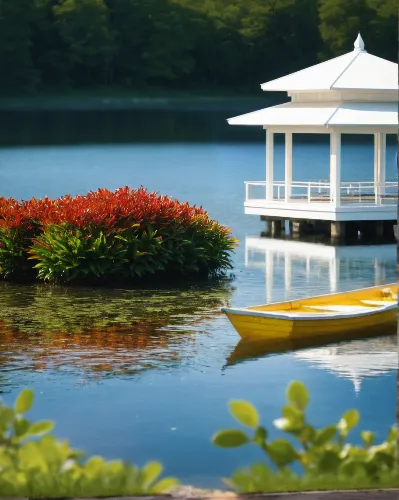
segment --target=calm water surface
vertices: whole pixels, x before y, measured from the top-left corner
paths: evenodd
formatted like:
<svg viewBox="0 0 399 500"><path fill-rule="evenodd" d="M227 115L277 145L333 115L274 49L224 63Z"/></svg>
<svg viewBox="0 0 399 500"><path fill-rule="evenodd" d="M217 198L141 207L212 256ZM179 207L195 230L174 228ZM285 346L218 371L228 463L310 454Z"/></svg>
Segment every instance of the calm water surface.
<svg viewBox="0 0 399 500"><path fill-rule="evenodd" d="M222 305L239 306L396 281L396 255L394 245L331 248L325 245L293 241L280 243L261 237L262 226L258 218L243 215L244 180L264 180L264 136L261 130L228 129L224 119L236 112L191 110L179 111L80 112L0 113L0 177L1 195L22 198L82 193L100 187L143 186L207 208L211 216L231 227L240 244L234 259L234 281L224 284L194 285L183 288L140 290L65 289L56 287L0 285L0 388L6 402L11 402L23 387L33 387L38 398L31 417L56 419L56 434L92 454L129 459L139 464L155 458L164 462L167 472L179 476L183 482L209 487L219 486L219 478L259 458L258 450L248 447L237 452L215 449L209 441L214 431L233 424L226 405L230 398L247 398L257 405L267 426L279 413L287 383L296 378L306 382L312 394L310 417L316 425L329 424L350 406L360 409L362 427L376 431L380 438L394 421L395 397L396 339L388 337L309 348L283 354L269 353L264 349L243 349L233 328L219 310ZM329 145L317 137L294 143L294 180L327 178ZM345 143L343 150L343 180L371 179L373 174L372 142L365 140ZM283 143L277 138L275 179L283 179ZM387 147L387 179L395 179L395 151L393 143Z"/></svg>

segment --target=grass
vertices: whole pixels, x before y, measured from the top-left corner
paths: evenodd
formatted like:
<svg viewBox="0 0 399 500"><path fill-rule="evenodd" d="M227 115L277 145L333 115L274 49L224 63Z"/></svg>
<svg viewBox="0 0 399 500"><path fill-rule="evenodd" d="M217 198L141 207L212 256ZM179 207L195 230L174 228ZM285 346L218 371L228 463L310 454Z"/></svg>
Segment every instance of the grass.
<svg viewBox="0 0 399 500"><path fill-rule="evenodd" d="M71 484L59 479L57 475L49 474L45 483L37 483L33 481L23 488L23 495L33 498L82 498L119 497L137 495L145 495L133 486L128 487L124 481L114 481L109 484L100 481L96 484ZM384 477L377 483L362 478L351 480L347 478L324 477L292 480L276 475L260 490L240 491L240 493L281 493L315 491L354 490L377 489L375 490L399 488L399 474L395 477ZM6 489L1 488L0 498L16 494L14 488ZM177 486L178 490L184 491L184 486Z"/></svg>
<svg viewBox="0 0 399 500"><path fill-rule="evenodd" d="M290 477L283 474L272 475L265 480L258 483L254 482L251 486L242 489L234 488L229 480L225 480L229 487L240 493L282 493L295 492L318 491L351 490L378 489L394 489L399 488L399 471L395 475L389 474L382 475L379 481L377 482L365 477L361 477L335 476L331 475L315 477Z"/></svg>

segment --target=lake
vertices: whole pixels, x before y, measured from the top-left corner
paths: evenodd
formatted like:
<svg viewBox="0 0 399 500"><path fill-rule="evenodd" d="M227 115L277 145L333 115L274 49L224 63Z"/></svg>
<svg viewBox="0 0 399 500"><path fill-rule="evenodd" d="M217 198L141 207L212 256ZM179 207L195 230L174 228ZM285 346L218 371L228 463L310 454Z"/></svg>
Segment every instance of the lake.
<svg viewBox="0 0 399 500"><path fill-rule="evenodd" d="M397 281L395 245L332 247L312 242L270 240L261 236L264 226L257 217L243 215L244 180L264 180L265 151L263 130L227 127L226 118L252 109L192 106L184 109L109 111L9 111L0 113L0 195L21 198L82 194L100 187L114 189L120 186L145 187L206 208L212 217L229 226L240 242L234 257L233 280L227 283L140 290L112 290L0 284L0 391L8 404L24 386L34 388L37 397L31 418L50 418L56 421L56 436L68 438L73 445L90 453L131 460L139 464L151 459L161 459L168 474L176 475L185 483L203 487L220 487L220 478L262 457L254 447L231 451L217 449L209 442L214 431L235 425L226 408L231 398L248 399L257 406L267 427L279 414L287 384L295 378L306 383L311 393L310 418L317 426L332 423L350 406L361 411L361 428L373 430L382 439L395 417L397 351L395 336L342 343L279 354L261 351L242 352L236 332L219 309L225 305L240 306ZM329 146L323 136L294 139L293 180L316 180L328 177ZM373 147L371 137L344 139L342 180L371 180L373 173ZM277 181L283 179L284 147L282 138L277 136L275 156ZM396 180L394 140L387 146L387 180Z"/></svg>

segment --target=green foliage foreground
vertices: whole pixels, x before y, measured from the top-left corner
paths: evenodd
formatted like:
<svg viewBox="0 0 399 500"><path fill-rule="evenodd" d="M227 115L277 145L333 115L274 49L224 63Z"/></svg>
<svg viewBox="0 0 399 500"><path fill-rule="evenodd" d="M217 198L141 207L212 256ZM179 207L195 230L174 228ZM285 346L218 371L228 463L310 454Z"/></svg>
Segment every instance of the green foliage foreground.
<svg viewBox="0 0 399 500"><path fill-rule="evenodd" d="M355 410L348 410L337 423L317 430L306 421L305 410L310 399L307 390L300 382L292 382L287 390L288 404L282 409L282 417L274 421L275 427L287 433L299 443L299 448L294 446L291 439L268 440L268 431L260 425L258 411L247 401L231 401L230 406L231 413L243 425L253 430L252 436L240 430L228 429L220 431L213 436L213 443L224 448L231 448L253 443L260 447L277 470L273 470L265 463L256 464L247 469L239 470L229 479L224 479L228 486L240 493L275 491L292 491L363 488L399 487L399 471L396 455L397 451L398 429L392 428L384 442L374 446L374 433L367 431L361 432L363 446L355 446L346 442L347 435L358 423L360 414ZM20 393L12 409L0 404L0 495L7 497L95 497L156 494L170 492L179 482L173 478L158 479L163 467L157 462L150 462L141 469L121 461L106 462L102 457L92 457L83 462L83 454L71 448L66 441L58 441L49 434L53 428L52 421L29 422L24 416L33 404L34 394L28 388ZM297 475L288 467L296 463L302 466L303 474Z"/></svg>
<svg viewBox="0 0 399 500"><path fill-rule="evenodd" d="M157 462L150 462L141 469L135 466L119 461L106 462L103 458L94 456L83 462L84 454L71 448L67 441L58 441L49 434L55 424L50 421L29 422L24 415L31 408L34 398L33 392L27 388L19 394L13 409L0 405L0 497L81 497L154 494L167 492L179 482L173 478L166 478L156 481L162 472L162 466Z"/></svg>
<svg viewBox="0 0 399 500"><path fill-rule="evenodd" d="M309 402L309 395L305 386L299 382L292 382L287 389L287 404L282 409L282 416L273 422L275 427L289 435L290 439L279 438L272 441L268 439L268 430L260 424L260 417L255 407L247 401L232 401L229 406L232 414L239 423L254 430L251 436L239 429L229 429L221 430L213 436L213 443L224 448L233 448L252 443L261 448L272 465L278 469L276 473L265 463L256 464L247 469L238 470L230 479L225 479L226 484L235 490L242 493L269 491L287 491L319 489L343 489L399 486L399 472L397 458L398 428L390 428L386 441L374 446L374 433L367 431L360 432L364 446L356 446L345 442L349 432L358 424L360 416L357 410L351 409L344 414L338 423L317 429L308 423L305 412ZM294 465L300 465L303 473L300 477L289 468ZM300 446L294 447L293 440Z"/></svg>

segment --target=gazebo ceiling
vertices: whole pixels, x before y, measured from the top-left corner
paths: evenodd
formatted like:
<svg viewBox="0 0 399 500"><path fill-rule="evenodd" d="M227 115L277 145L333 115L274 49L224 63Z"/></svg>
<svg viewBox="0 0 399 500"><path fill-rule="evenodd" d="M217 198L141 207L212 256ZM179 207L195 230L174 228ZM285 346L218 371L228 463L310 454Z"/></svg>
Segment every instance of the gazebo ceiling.
<svg viewBox="0 0 399 500"><path fill-rule="evenodd" d="M398 64L369 54L364 48L364 43L359 33L355 42L353 51L327 61L260 85L263 91L286 91L290 92L301 91L351 90L370 91L398 91Z"/></svg>
<svg viewBox="0 0 399 500"><path fill-rule="evenodd" d="M294 103L287 103L263 109L228 119L229 125L260 126L304 126L343 127L347 126L398 127L398 105L394 102L383 102L379 103L365 102L344 102L338 103L328 102L306 103Z"/></svg>

